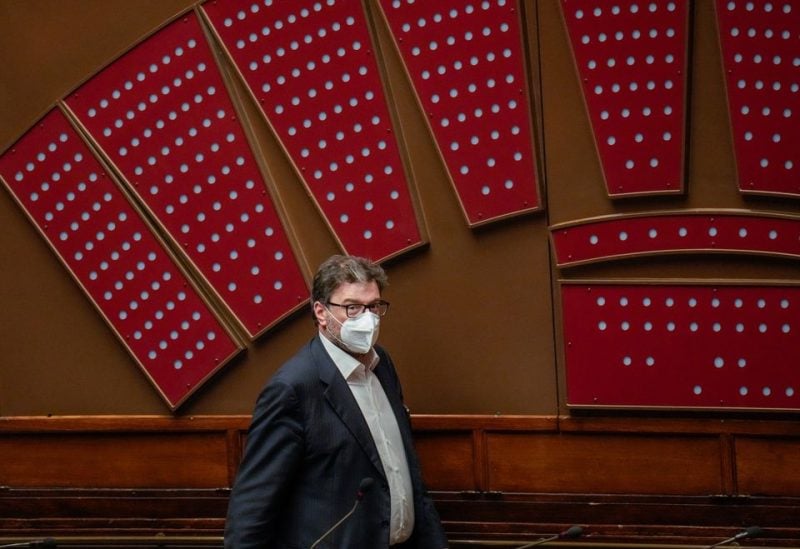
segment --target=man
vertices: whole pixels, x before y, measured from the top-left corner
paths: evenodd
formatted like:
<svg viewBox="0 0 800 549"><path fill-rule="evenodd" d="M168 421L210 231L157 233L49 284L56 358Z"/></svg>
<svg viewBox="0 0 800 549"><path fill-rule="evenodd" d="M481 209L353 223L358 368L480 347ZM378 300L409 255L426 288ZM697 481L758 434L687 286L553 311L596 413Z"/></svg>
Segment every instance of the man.
<svg viewBox="0 0 800 549"><path fill-rule="evenodd" d="M263 548L308 548L324 537L316 548L380 549L388 547L442 549L448 545L437 513L423 485L418 459L413 447L409 417L403 404L401 387L391 360L383 349L375 346L381 318L390 306L380 296L388 281L382 267L365 259L347 256L333 256L323 263L313 279L312 306L318 334L275 373L258 398L241 466L231 495L225 533L225 547L232 549ZM354 512L326 537L327 531L355 508Z"/></svg>

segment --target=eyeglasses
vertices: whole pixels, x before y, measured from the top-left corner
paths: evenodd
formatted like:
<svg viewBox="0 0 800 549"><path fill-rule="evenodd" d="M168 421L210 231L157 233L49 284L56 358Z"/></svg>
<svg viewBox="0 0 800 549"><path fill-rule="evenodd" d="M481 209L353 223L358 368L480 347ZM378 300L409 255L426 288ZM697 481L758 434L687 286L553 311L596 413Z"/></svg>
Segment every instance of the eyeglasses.
<svg viewBox="0 0 800 549"><path fill-rule="evenodd" d="M344 308L348 318L352 318L358 316L367 310L379 316L384 316L387 312L389 308L389 302L381 300L368 304L352 303L354 304L339 304L331 302L327 302L328 305Z"/></svg>

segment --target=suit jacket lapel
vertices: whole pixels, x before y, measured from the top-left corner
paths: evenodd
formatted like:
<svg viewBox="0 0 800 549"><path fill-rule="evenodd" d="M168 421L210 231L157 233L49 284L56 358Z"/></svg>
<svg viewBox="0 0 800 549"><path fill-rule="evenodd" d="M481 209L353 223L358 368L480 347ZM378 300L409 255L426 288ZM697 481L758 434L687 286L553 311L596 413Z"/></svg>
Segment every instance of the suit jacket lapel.
<svg viewBox="0 0 800 549"><path fill-rule="evenodd" d="M327 386L324 395L331 407L362 448L379 473L381 478L385 478L385 473L372 435L355 398L345 380L320 342L316 338L311 348L319 368L321 382Z"/></svg>

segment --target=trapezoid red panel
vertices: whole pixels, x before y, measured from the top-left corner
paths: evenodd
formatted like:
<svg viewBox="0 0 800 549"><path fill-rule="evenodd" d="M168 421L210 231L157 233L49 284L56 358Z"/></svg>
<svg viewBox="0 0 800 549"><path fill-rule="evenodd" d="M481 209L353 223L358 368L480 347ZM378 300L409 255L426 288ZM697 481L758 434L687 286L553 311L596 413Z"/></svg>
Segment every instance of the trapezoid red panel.
<svg viewBox="0 0 800 549"><path fill-rule="evenodd" d="M0 176L16 200L170 407L174 409L241 349L160 241L97 159L60 110L54 108L0 158Z"/></svg>
<svg viewBox="0 0 800 549"><path fill-rule="evenodd" d="M231 0L212 0L201 5L203 10L321 212L341 245L348 253L368 257L378 261L417 247L423 243L409 187L406 170L394 129L363 7L360 0L268 2L239 2Z"/></svg>
<svg viewBox="0 0 800 549"><path fill-rule="evenodd" d="M251 337L255 337L304 304L309 297L306 283L282 222L272 200L197 17L193 12L167 25L106 67L66 98L66 105L104 152L134 192Z"/></svg>
<svg viewBox="0 0 800 549"><path fill-rule="evenodd" d="M388 23L412 84L469 224L476 225L540 209L530 100L525 67L525 51L518 3L514 0L502 0L468 3L459 0L416 2L381 0L379 4Z"/></svg>
<svg viewBox="0 0 800 549"><path fill-rule="evenodd" d="M738 0L716 0L716 11L737 168L739 189L744 193L773 194L800 197L800 52L800 4L788 1L758 2Z"/></svg>
<svg viewBox="0 0 800 549"><path fill-rule="evenodd" d="M688 51L688 0L623 0L612 2L601 0L561 0L562 11L608 193L612 197L683 192L684 170Z"/></svg>

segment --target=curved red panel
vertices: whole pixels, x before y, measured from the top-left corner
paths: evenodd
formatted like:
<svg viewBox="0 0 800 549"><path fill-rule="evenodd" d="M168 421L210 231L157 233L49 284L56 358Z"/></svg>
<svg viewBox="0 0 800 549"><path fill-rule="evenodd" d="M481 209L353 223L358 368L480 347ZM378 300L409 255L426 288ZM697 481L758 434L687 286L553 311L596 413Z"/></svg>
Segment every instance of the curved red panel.
<svg viewBox="0 0 800 549"><path fill-rule="evenodd" d="M800 219L784 216L771 216L748 213L718 212L696 212L692 213L672 213L644 216L632 216L605 218L551 227L551 236L556 255L556 263L560 268L591 262L612 260L627 257L668 253L692 253L697 252L758 254L800 258Z"/></svg>

